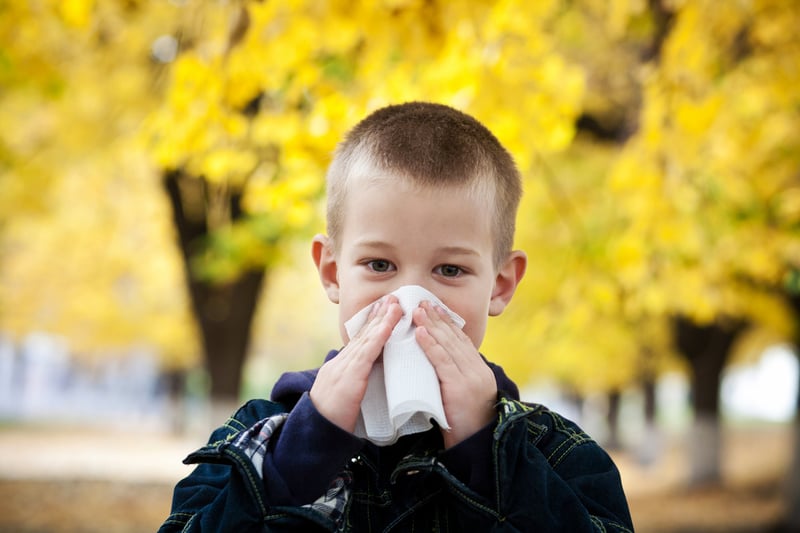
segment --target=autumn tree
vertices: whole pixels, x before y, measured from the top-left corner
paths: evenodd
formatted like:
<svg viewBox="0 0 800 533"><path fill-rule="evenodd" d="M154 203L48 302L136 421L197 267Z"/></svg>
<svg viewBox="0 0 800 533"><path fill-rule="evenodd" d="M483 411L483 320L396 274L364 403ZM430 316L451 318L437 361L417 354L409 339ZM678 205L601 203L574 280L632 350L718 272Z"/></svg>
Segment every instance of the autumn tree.
<svg viewBox="0 0 800 533"><path fill-rule="evenodd" d="M163 170L188 268L190 292L203 336L207 367L211 370L213 398L230 399L238 391L249 326L264 271L279 253L283 242L318 222L316 204L323 186L322 177L334 145L351 126L371 109L393 102L420 99L441 101L466 109L483 119L516 151L523 166L530 167L533 152L561 150L570 143L583 86L582 74L560 57L544 28L557 13L557 3L515 3L495 6L431 2L360 5L298 2L290 8L275 2L193 6L172 33L177 53L170 65L170 78L161 108L147 123L153 154ZM503 105L511 95L516 99L513 105Z"/></svg>
<svg viewBox="0 0 800 533"><path fill-rule="evenodd" d="M791 2L771 1L742 3L694 2L605 3L588 1L572 3L552 27L563 54L586 71L587 91L577 125L581 133L566 155L540 157L536 182L529 183L520 217L520 242L535 258L515 305L488 340L494 352L517 348L537 362L514 361L516 370L554 376L567 386L592 393L626 385L636 379L641 365L658 368L687 367L692 378L698 432L712 436L697 443L693 480L719 481L719 376L746 324L771 332L771 339L789 338L793 319L783 297L787 277L798 265L797 204L798 146L793 132L798 121L797 81L798 41L789 28L798 21ZM684 362L671 357L677 348Z"/></svg>
<svg viewBox="0 0 800 533"><path fill-rule="evenodd" d="M625 235L652 246L644 254L642 282L630 302L643 310L679 314L697 325L683 324L697 333L706 331L705 346L715 345L714 336L723 333L734 339L742 321L767 324L784 337L791 333L791 320L781 295L787 274L797 265L797 177L800 166L800 147L791 132L798 126L798 94L791 89L798 81L798 70L788 65L800 61L800 42L788 28L799 21L797 12L789 2L765 1L746 4L691 2L678 9L657 61L644 79L644 97L639 127L611 176L611 186L626 191L627 202L623 205L632 218ZM706 403L696 405L698 420L717 425L716 390ZM707 348L701 357L689 357L698 378L711 356ZM712 467L703 480L719 480L719 455L710 459ZM722 366L718 364L704 382L716 386ZM656 216L641 218L636 211L647 204Z"/></svg>
<svg viewBox="0 0 800 533"><path fill-rule="evenodd" d="M649 317L671 317L677 326L676 342L692 368L697 421L713 437L697 445L711 444L713 450L700 453L694 467L696 481L719 481L719 454L712 445L719 442L718 386L721 370L744 323L758 324L772 330L775 338L790 336L792 319L782 295L787 277L797 266L797 184L799 148L792 132L798 124L797 68L800 41L787 29L798 21L791 2L767 1L742 4L699 1L675 4L652 2L647 9L631 10L614 19L622 41L648 18L653 44L642 49L641 63L632 63L640 96L625 101L636 104L634 128L628 127L622 150L602 186L615 211L607 228L613 228L606 256L612 260L599 270L615 280L624 316L637 321Z"/></svg>

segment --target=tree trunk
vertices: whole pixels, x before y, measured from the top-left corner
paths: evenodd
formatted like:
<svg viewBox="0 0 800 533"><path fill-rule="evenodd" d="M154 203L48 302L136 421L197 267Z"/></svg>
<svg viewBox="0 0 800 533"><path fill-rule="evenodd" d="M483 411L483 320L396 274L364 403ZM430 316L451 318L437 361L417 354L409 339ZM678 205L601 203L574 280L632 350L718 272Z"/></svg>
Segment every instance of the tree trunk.
<svg viewBox="0 0 800 533"><path fill-rule="evenodd" d="M185 410L186 381L187 373L185 369L173 369L163 374L163 378L168 398L168 421L170 431L177 435L185 434L188 430L186 421Z"/></svg>
<svg viewBox="0 0 800 533"><path fill-rule="evenodd" d="M642 388L644 399L644 416L646 425L651 426L655 426L656 422L657 405L656 390L656 380L652 377L643 378Z"/></svg>
<svg viewBox="0 0 800 533"><path fill-rule="evenodd" d="M640 464L644 466L648 466L654 464L661 456L663 448L662 436L656 422L657 403L656 392L656 382L653 376L648 375L642 379L642 388L644 403L643 407L644 415L644 434L641 442L638 448L637 457Z"/></svg>
<svg viewBox="0 0 800 533"><path fill-rule="evenodd" d="M621 448L621 444L619 418L621 403L621 393L617 388L607 393L608 409L607 415L608 433L608 437L604 447L610 450L617 450Z"/></svg>
<svg viewBox="0 0 800 533"><path fill-rule="evenodd" d="M250 272L244 274L233 282L223 285L215 285L193 281L189 283L194 311L201 333L204 350L204 361L210 377L210 394L213 401L236 402L241 388L242 369L248 352L251 325L264 277L264 272Z"/></svg>
<svg viewBox="0 0 800 533"><path fill-rule="evenodd" d="M255 312L265 275L264 270L248 271L230 282L220 283L196 279L189 266L194 256L209 233L207 190L202 179L184 175L181 171L168 172L164 178L164 184L172 206L173 218L184 261L187 282L193 311L200 331L205 365L210 381L210 394L212 402L212 423L216 423L219 417L229 415L231 407L238 403L242 377L242 370L248 350L252 320ZM231 194L229 199L228 214L231 221L243 218L239 195ZM228 412L224 415L215 413L217 409Z"/></svg>
<svg viewBox="0 0 800 533"><path fill-rule="evenodd" d="M719 393L722 371L726 362L732 345L745 326L741 322L724 326L717 323L706 325L699 325L684 317L678 317L675 321L675 337L677 348L688 361L691 367L691 389L695 415L694 424L689 442L690 484L694 486L719 484L722 480L721 467L721 454L722 442L719 403Z"/></svg>
<svg viewBox="0 0 800 533"><path fill-rule="evenodd" d="M785 531L800 532L800 384L798 384L793 436L794 440L793 447L793 459L788 474L786 500L785 505L786 513L784 521ZM794 312L797 333L794 342L795 355L800 359L800 294L790 293L788 297L788 301Z"/></svg>
<svg viewBox="0 0 800 533"><path fill-rule="evenodd" d="M787 493L785 524L785 531L800 532L800 386L799 386L793 434L794 439L793 450L794 450L792 463L789 470Z"/></svg>

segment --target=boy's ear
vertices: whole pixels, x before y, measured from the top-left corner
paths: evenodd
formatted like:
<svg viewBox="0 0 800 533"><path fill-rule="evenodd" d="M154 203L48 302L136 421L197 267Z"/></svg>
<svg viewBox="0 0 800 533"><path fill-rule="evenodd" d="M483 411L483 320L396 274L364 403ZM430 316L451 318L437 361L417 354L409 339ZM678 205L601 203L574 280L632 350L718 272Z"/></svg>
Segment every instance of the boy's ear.
<svg viewBox="0 0 800 533"><path fill-rule="evenodd" d="M521 251L512 251L507 258L505 262L498 271L489 306L489 316L495 316L500 315L511 300L518 285L524 275L527 265L527 257L525 253Z"/></svg>
<svg viewBox="0 0 800 533"><path fill-rule="evenodd" d="M312 256L317 269L324 289L331 302L339 304L339 296L338 271L332 242L327 236L319 234L312 239Z"/></svg>

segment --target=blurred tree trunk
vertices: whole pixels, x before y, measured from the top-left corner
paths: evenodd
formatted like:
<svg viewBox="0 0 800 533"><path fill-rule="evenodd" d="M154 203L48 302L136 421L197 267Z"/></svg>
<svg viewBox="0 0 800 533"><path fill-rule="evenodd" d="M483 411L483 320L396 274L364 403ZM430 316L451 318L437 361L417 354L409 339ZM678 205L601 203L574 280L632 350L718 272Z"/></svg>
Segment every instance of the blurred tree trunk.
<svg viewBox="0 0 800 533"><path fill-rule="evenodd" d="M168 394L168 418L169 428L171 432L177 435L182 435L187 433L189 429L188 421L186 417L186 411L187 405L186 398L188 375L188 370L184 368L174 368L166 371L162 376L163 382Z"/></svg>
<svg viewBox="0 0 800 533"><path fill-rule="evenodd" d="M788 483L785 523L786 524L785 531L792 532L800 532L800 386L798 386L798 393L793 435L794 439L793 450L793 458L788 475ZM797 345L795 348L797 354Z"/></svg>
<svg viewBox="0 0 800 533"><path fill-rule="evenodd" d="M243 367L248 349L252 322L265 274L265 270L247 271L232 281L220 283L199 279L193 274L190 264L209 232L209 225L205 182L201 179L186 175L179 170L165 174L164 184L172 206L173 218L184 262L189 293L194 314L200 331L204 354L204 363L210 379L210 394L212 402L212 417L228 416L215 413L216 409L227 412L238 403ZM229 193L228 212L231 222L243 217L240 205L240 194Z"/></svg>
<svg viewBox="0 0 800 533"><path fill-rule="evenodd" d="M644 421L644 434L637 453L637 458L640 464L645 465L650 465L656 462L661 455L663 448L662 436L656 421L657 408L656 381L654 375L648 374L642 378L642 382Z"/></svg>
<svg viewBox="0 0 800 533"><path fill-rule="evenodd" d="M617 450L621 448L620 427L619 423L621 403L621 399L622 395L620 389L613 389L607 393L607 397L608 409L607 414L608 436L605 447L610 450Z"/></svg>
<svg viewBox="0 0 800 533"><path fill-rule="evenodd" d="M679 317L674 320L676 346L689 363L691 368L691 390L695 417L688 446L690 469L690 484L694 486L719 484L722 480L721 467L721 454L722 442L719 400L719 393L722 371L727 361L731 346L744 328L744 324L740 322L724 325L717 323L706 325L700 325L685 317Z"/></svg>
<svg viewBox="0 0 800 533"><path fill-rule="evenodd" d="M210 395L214 402L231 405L237 403L241 385L242 371L248 350L252 319L254 315L264 276L264 271L257 272L249 271L234 281L220 285L190 279L189 285L194 313L199 325L203 343L205 365L210 377Z"/></svg>
<svg viewBox="0 0 800 533"><path fill-rule="evenodd" d="M797 391L796 409L793 435L794 439L792 463L788 472L785 525L785 531L793 531L800 532L800 382ZM794 343L795 355L800 359L800 293L789 293L787 296L789 303L794 311L796 328Z"/></svg>
<svg viewBox="0 0 800 533"><path fill-rule="evenodd" d="M656 423L656 383L654 378L650 376L644 376L640 384L643 397L644 434L637 450L637 457L642 464L652 464L657 458L661 449L660 437ZM612 389L607 394L607 402L608 406L607 415L608 436L604 446L610 450L618 450L623 448L620 420L622 401L622 392L618 389Z"/></svg>
<svg viewBox="0 0 800 533"><path fill-rule="evenodd" d="M656 382L654 378L649 376L643 380L642 385L644 400L644 416L646 425L651 426L655 426L656 422L657 401L656 392Z"/></svg>

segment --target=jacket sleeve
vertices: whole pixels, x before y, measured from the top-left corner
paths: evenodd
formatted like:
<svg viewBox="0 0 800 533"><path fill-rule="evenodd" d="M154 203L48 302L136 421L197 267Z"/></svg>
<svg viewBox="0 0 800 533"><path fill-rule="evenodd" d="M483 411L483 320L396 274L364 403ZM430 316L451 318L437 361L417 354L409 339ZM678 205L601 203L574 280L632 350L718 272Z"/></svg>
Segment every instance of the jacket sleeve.
<svg viewBox="0 0 800 533"><path fill-rule="evenodd" d="M454 499L462 512L456 513L463 521L462 527L476 528L476 524L483 524L480 530L516 532L550 531L557 532L608 532L629 533L634 530L618 470L606 452L574 424L541 406L532 406L513 400L501 399L499 419L493 436L492 453L496 489L493 501L481 500L465 486L453 481L451 485Z"/></svg>
<svg viewBox="0 0 800 533"><path fill-rule="evenodd" d="M279 404L262 400L250 401L221 427L213 433L207 445L190 455L184 462L198 465L192 473L178 483L174 489L172 511L158 532L261 532L303 530L308 531L332 529L339 517L335 503L342 500L335 492L346 488L336 479L318 480L318 500L300 505L293 501L292 486L281 476L274 459L274 444L290 416ZM303 456L310 446L299 446L297 436L288 440L300 448L295 450L298 456Z"/></svg>
<svg viewBox="0 0 800 533"><path fill-rule="evenodd" d="M212 433L208 444L185 459L186 464L199 464L191 474L179 482L174 489L171 514L159 529L159 533L178 531L262 531L255 527L262 513L263 491L255 481L255 467L240 450L241 436L253 432L253 428L259 426L256 431L274 431L286 417L279 405L270 402L254 401L246 404L224 424ZM235 506L237 512L227 512Z"/></svg>

